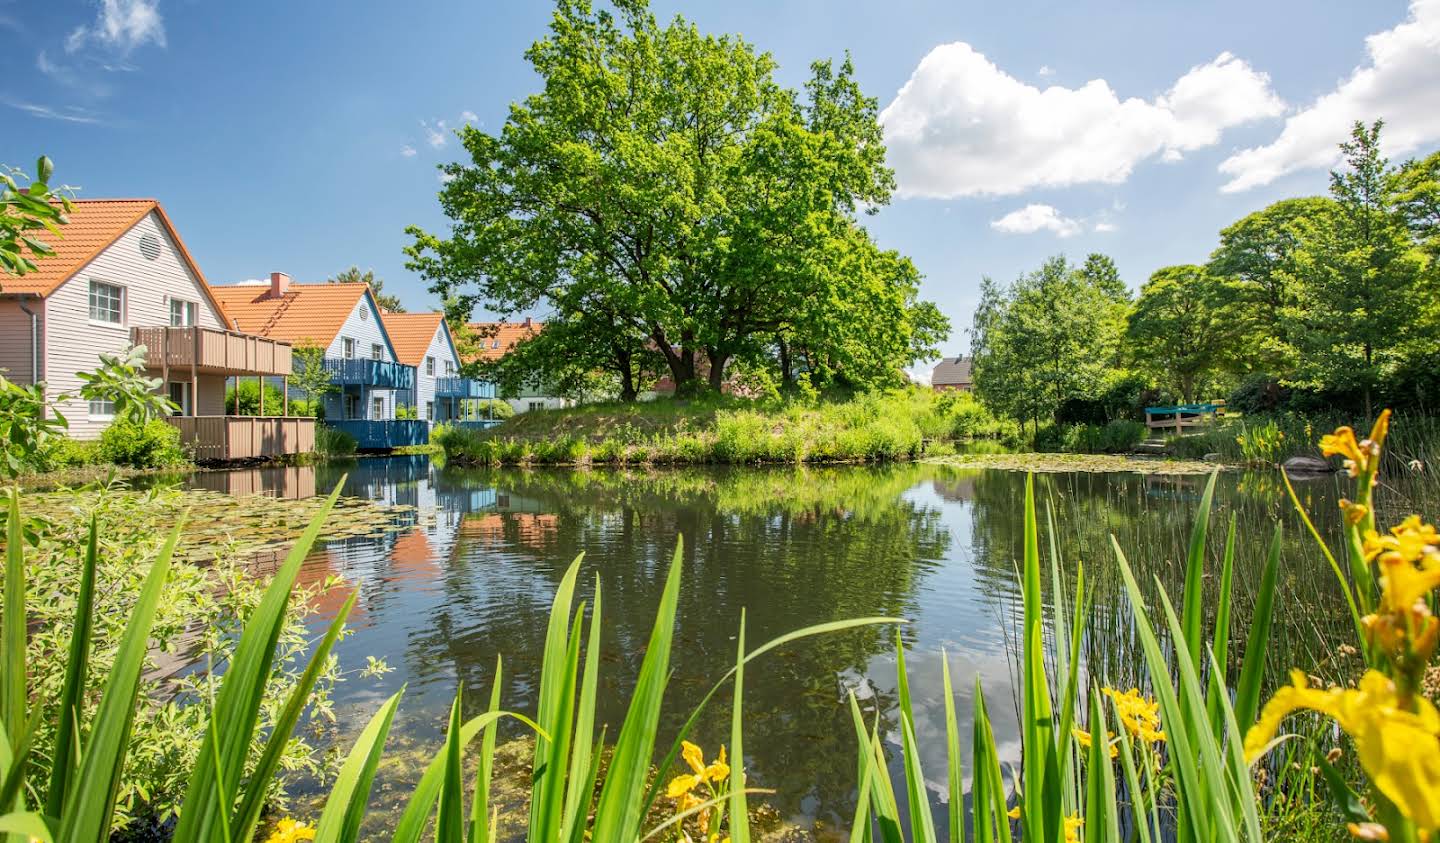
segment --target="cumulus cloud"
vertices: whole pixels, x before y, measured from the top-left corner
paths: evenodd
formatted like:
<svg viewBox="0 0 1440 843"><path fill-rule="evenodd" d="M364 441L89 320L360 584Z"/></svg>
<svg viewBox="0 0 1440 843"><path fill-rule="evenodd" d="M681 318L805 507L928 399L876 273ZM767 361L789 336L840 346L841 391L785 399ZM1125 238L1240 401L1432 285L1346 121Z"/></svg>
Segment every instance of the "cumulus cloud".
<svg viewBox="0 0 1440 843"><path fill-rule="evenodd" d="M421 121L421 126L424 133L426 143L433 148L438 149L444 147L448 141L446 130L448 125L446 120L437 120L432 123Z"/></svg>
<svg viewBox="0 0 1440 843"><path fill-rule="evenodd" d="M126 54L146 43L162 47L166 46L166 35L162 17L158 8L158 0L101 0L96 20L93 24L76 28L67 36L64 47L67 53L76 53L89 42L97 42Z"/></svg>
<svg viewBox="0 0 1440 843"><path fill-rule="evenodd" d="M1041 231L1049 231L1063 238L1070 237L1081 232L1083 225L1079 220L1063 216L1055 207L1044 204L1031 204L1011 212L989 223L992 229L1009 234L1029 234Z"/></svg>
<svg viewBox="0 0 1440 843"><path fill-rule="evenodd" d="M1189 70L1163 95L1151 100L1133 97L1122 100L1105 80L1093 80L1075 89L1052 85L1043 89L1015 79L965 42L937 46L927 54L881 116L892 166L896 169L900 196L946 198L975 195L1011 195L1033 188L1123 182L1141 161L1165 154L1177 155L1217 143L1224 129L1281 114L1285 106L1271 88L1269 77L1228 52Z"/></svg>
<svg viewBox="0 0 1440 843"><path fill-rule="evenodd" d="M1094 224L1093 231L1100 233L1110 233L1118 230L1118 226L1116 224L1106 221L1101 221Z"/></svg>
<svg viewBox="0 0 1440 843"><path fill-rule="evenodd" d="M1240 151L1219 164L1220 172L1231 178L1222 188L1224 192L1236 192L1264 185L1295 171L1333 167L1339 160L1337 144L1345 139L1354 120L1386 119L1383 141L1387 155L1402 155L1440 139L1440 110L1435 107L1440 94L1440 0L1411 0L1408 19L1395 27L1366 37L1368 61L1357 68L1332 91L1288 117L1278 137L1269 144Z"/></svg>
<svg viewBox="0 0 1440 843"><path fill-rule="evenodd" d="M462 122L471 124L478 123L479 121L478 115L472 111L466 110L461 112L461 118Z"/></svg>
<svg viewBox="0 0 1440 843"><path fill-rule="evenodd" d="M413 146L406 144L401 148L400 153L403 157L410 158L417 155L417 151Z"/></svg>
<svg viewBox="0 0 1440 843"><path fill-rule="evenodd" d="M1043 65L1038 69L1037 74L1042 77L1048 77L1054 75L1054 69L1047 65Z"/></svg>

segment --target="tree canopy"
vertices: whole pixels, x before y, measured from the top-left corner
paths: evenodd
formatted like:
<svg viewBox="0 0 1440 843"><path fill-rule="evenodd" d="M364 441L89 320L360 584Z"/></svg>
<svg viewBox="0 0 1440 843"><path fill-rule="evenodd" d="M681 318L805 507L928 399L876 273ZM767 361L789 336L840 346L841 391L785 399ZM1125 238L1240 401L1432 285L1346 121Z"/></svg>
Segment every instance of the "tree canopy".
<svg viewBox="0 0 1440 843"><path fill-rule="evenodd" d="M1215 384L1217 376L1226 370L1237 351L1235 341L1239 334L1234 313L1234 284L1228 284L1201 266L1185 265L1162 268L1155 272L1142 288L1128 319L1125 352L1173 389L1187 404L1200 398L1197 389Z"/></svg>
<svg viewBox="0 0 1440 843"><path fill-rule="evenodd" d="M378 305L385 310L397 313L404 313L405 309L397 296L383 293L384 281L375 276L373 270L367 270L361 271L358 266L353 265L328 279L326 283L364 283L369 285Z"/></svg>
<svg viewBox="0 0 1440 843"><path fill-rule="evenodd" d="M907 257L879 248L858 219L888 201L895 181L885 162L877 102L860 91L851 62L816 61L802 93L777 84L773 58L737 36L706 34L681 17L661 26L643 0L616 0L613 10L596 10L585 0L559 0L548 33L525 54L542 81L541 91L514 105L497 135L466 125L460 135L470 161L448 164L439 202L452 223L447 238L412 227L411 263L441 296L510 314L542 307L559 334L587 336L622 383L634 382L643 369L635 354L642 346L658 356L682 393L698 388L701 357L707 360L710 386L719 388L732 361L773 366L784 376L863 384L900 379L902 367L932 352L948 327L936 308L918 299L919 274Z"/></svg>

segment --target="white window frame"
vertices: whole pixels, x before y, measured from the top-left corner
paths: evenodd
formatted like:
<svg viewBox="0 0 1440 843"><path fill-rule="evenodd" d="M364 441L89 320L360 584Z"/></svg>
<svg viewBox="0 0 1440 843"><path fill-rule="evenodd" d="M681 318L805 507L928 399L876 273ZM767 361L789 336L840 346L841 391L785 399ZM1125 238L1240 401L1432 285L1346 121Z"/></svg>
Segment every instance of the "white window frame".
<svg viewBox="0 0 1440 843"><path fill-rule="evenodd" d="M89 280L87 303L87 313L92 324L109 327L123 327L125 322L127 299L126 290L124 286L93 278ZM106 287L117 291L116 302L116 310L117 318L113 320L96 318L95 312L95 295L97 286Z"/></svg>
<svg viewBox="0 0 1440 843"><path fill-rule="evenodd" d="M375 395L372 399L370 408L373 415L373 420L384 420L385 417L384 400L383 396Z"/></svg>
<svg viewBox="0 0 1440 843"><path fill-rule="evenodd" d="M538 401L534 400L528 401L528 411L536 411L545 409L545 403L543 399Z"/></svg>
<svg viewBox="0 0 1440 843"><path fill-rule="evenodd" d="M383 346L378 343L371 343L371 352L370 359L378 361L383 359Z"/></svg>
<svg viewBox="0 0 1440 843"><path fill-rule="evenodd" d="M352 420L361 418L360 413L362 406L359 395L354 393L344 393L342 404L343 404L342 413L346 419Z"/></svg>
<svg viewBox="0 0 1440 843"><path fill-rule="evenodd" d="M445 367L444 371L446 376L453 376L455 373L453 360L445 360Z"/></svg>
<svg viewBox="0 0 1440 843"><path fill-rule="evenodd" d="M342 354L345 359L354 359L356 350L354 338L344 337L342 340Z"/></svg>
<svg viewBox="0 0 1440 843"><path fill-rule="evenodd" d="M426 401L426 420L432 422L435 420L435 401Z"/></svg>
<svg viewBox="0 0 1440 843"><path fill-rule="evenodd" d="M426 375L433 377L436 372L436 359L432 356L425 357Z"/></svg>
<svg viewBox="0 0 1440 843"><path fill-rule="evenodd" d="M88 402L88 418L92 420L112 420L115 415L115 406L113 401L101 399L93 399Z"/></svg>
<svg viewBox="0 0 1440 843"><path fill-rule="evenodd" d="M169 318L171 327L194 327L198 320L198 304L194 301L172 297L169 302ZM177 315L181 318L182 322L176 323ZM178 315L176 309L177 305L181 306Z"/></svg>

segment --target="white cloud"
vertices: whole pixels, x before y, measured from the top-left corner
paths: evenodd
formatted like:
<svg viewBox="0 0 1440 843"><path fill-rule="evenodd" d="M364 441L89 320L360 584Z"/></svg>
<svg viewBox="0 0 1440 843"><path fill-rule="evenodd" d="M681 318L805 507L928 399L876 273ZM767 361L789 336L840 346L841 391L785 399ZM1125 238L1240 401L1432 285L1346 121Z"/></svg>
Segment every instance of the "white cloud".
<svg viewBox="0 0 1440 843"><path fill-rule="evenodd" d="M1097 233L1110 233L1118 230L1118 226L1113 223L1106 221L1101 221L1094 224L1093 231Z"/></svg>
<svg viewBox="0 0 1440 843"><path fill-rule="evenodd" d="M1222 161L1218 170L1231 178L1221 189L1226 192L1236 192L1267 184L1294 171L1332 167L1339 162L1338 143L1346 139L1353 121L1387 120L1382 139L1387 155L1402 155L1440 139L1440 109L1435 108L1440 95L1440 0L1412 0L1407 20L1393 28L1367 37L1368 62L1357 68L1333 90L1289 117L1276 140L1266 145L1243 150Z"/></svg>
<svg viewBox="0 0 1440 843"><path fill-rule="evenodd" d="M1063 216L1055 207L1044 204L1030 204L990 222L991 229L1009 234L1029 234L1041 231L1050 231L1063 239L1082 232L1083 224L1078 220Z"/></svg>
<svg viewBox="0 0 1440 843"><path fill-rule="evenodd" d="M75 53L91 41L99 42L124 54L148 43L161 47L166 46L166 32L158 7L158 0L101 0L97 19L92 25L79 27L71 32L65 40L66 53Z"/></svg>
<svg viewBox="0 0 1440 843"><path fill-rule="evenodd" d="M6 99L0 101L5 105L25 112L35 117L82 124L97 124L103 122L98 114L89 110L72 106L64 106L54 107L46 105Z"/></svg>
<svg viewBox="0 0 1440 843"><path fill-rule="evenodd" d="M1139 162L1169 152L1180 153L1216 144L1224 129L1283 113L1284 105L1271 88L1268 76L1228 53L1189 70L1165 94L1154 99L1120 98L1104 80L1093 80L1075 89L1054 85L1042 89L1015 79L966 43L958 42L934 47L880 116L901 196L943 198L973 195L1010 195L1037 187L1124 182Z"/></svg>
<svg viewBox="0 0 1440 843"><path fill-rule="evenodd" d="M413 157L417 154L417 150L413 146L406 144L401 148L400 153L402 156L408 158Z"/></svg>
<svg viewBox="0 0 1440 843"><path fill-rule="evenodd" d="M466 110L461 112L461 118L462 122L472 124L478 123L479 121L478 115L472 111Z"/></svg>
<svg viewBox="0 0 1440 843"><path fill-rule="evenodd" d="M443 185L448 184L456 178L456 176L450 173L443 171L439 171L437 174L438 181Z"/></svg>
<svg viewBox="0 0 1440 843"><path fill-rule="evenodd" d="M1037 74L1041 77L1048 77L1053 76L1055 72L1054 69L1047 65L1043 65L1038 69Z"/></svg>
<svg viewBox="0 0 1440 843"><path fill-rule="evenodd" d="M426 143L433 148L438 149L444 147L448 141L446 130L448 125L446 120L437 120L432 124L422 120L420 124L424 133Z"/></svg>

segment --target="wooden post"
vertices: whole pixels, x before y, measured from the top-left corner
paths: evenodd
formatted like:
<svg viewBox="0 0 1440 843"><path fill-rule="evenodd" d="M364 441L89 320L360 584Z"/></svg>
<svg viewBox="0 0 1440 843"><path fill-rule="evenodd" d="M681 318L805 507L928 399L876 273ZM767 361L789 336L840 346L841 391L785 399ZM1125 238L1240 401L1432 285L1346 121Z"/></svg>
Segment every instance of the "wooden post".
<svg viewBox="0 0 1440 843"><path fill-rule="evenodd" d="M282 376L282 415L288 418L288 375Z"/></svg>
<svg viewBox="0 0 1440 843"><path fill-rule="evenodd" d="M195 416L198 405L198 362L200 354L200 342L199 331L191 326L192 340L191 380L190 399L190 415ZM223 392L221 398L223 406Z"/></svg>
<svg viewBox="0 0 1440 843"><path fill-rule="evenodd" d="M168 399L169 389L168 331L168 328L161 328L162 384L163 393ZM182 407L178 409L183 414L185 408Z"/></svg>
<svg viewBox="0 0 1440 843"><path fill-rule="evenodd" d="M265 396L263 388L265 383L263 374L256 377L259 395L258 416L263 417L265 416L264 400Z"/></svg>

